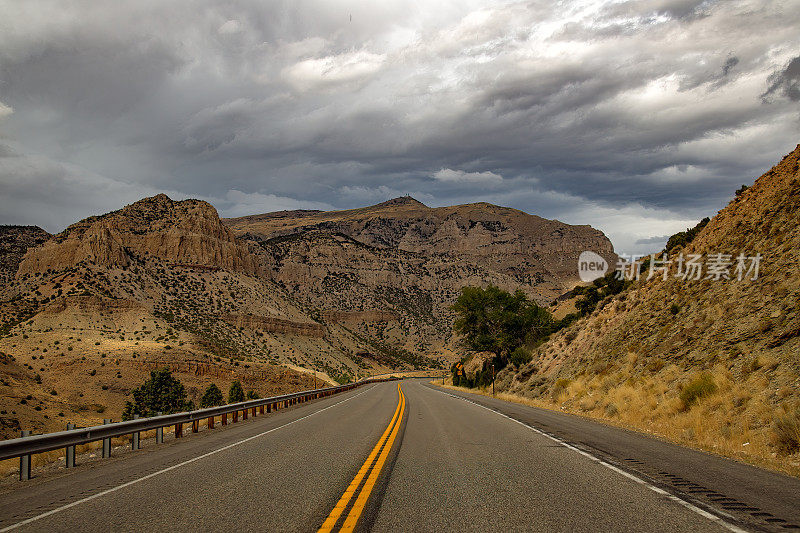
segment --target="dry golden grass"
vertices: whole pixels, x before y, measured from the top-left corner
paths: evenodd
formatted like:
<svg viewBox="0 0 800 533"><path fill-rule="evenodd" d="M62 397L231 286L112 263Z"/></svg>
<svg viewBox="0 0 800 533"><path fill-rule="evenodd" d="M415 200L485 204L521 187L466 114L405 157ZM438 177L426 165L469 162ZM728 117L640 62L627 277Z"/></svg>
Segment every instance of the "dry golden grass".
<svg viewBox="0 0 800 533"><path fill-rule="evenodd" d="M779 456L775 443L776 438L775 421L781 417L791 416L792 410L788 405L775 409L768 400L770 392L756 375L742 383L735 383L725 369L717 368L712 375L717 388L714 393L701 397L692 405L687 408L676 393L675 383L680 373L677 369L669 368L657 378L649 377L629 377L625 370L614 376L580 376L568 383L554 386L558 393L534 398L503 392L497 393L494 397L507 401L560 412L566 412L618 427L635 430L673 442L769 469L800 477L800 453ZM491 388L473 389L457 387L434 380L437 386L491 397Z"/></svg>

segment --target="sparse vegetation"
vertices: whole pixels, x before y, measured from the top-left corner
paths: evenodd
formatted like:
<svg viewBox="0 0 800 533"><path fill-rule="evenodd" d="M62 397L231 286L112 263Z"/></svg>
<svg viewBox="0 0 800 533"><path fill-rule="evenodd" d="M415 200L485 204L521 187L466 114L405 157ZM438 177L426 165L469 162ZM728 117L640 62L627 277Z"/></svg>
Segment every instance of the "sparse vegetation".
<svg viewBox="0 0 800 533"><path fill-rule="evenodd" d="M678 247L685 247L694 240L697 235L710 221L709 217L705 217L695 226L691 228L687 228L686 230L672 235L668 240L665 247L665 252L669 253L674 249Z"/></svg>

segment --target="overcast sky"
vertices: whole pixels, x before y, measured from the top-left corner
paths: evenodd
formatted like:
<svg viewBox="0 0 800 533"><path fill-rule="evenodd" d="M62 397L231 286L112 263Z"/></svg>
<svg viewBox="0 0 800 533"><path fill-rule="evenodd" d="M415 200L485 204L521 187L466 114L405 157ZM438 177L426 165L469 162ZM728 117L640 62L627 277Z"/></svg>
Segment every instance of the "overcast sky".
<svg viewBox="0 0 800 533"><path fill-rule="evenodd" d="M78 1L0 0L0 224L37 224L54 233L83 217L116 209L142 197L165 192L175 199L194 197L210 200L224 217L296 208L351 208L409 194L431 206L486 201L575 224L589 224L608 233L620 254L658 250L668 236L721 209L739 185L751 182L800 143L800 0L768 1L647 0L643 1L332 1Z"/></svg>

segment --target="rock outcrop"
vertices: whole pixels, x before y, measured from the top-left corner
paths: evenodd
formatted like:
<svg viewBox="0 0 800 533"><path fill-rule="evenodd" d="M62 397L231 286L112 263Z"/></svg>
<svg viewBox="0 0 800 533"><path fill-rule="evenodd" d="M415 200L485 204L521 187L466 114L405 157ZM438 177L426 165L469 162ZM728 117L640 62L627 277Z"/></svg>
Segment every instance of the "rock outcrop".
<svg viewBox="0 0 800 533"><path fill-rule="evenodd" d="M107 267L127 267L134 256L150 256L174 263L215 267L252 275L259 274L258 265L245 246L240 245L231 231L221 223L215 209L206 202L195 200L173 201L163 193L153 197L144 199L117 211L84 220L71 226L41 247L30 250L19 266L19 274L59 270L85 262Z"/></svg>
<svg viewBox="0 0 800 533"><path fill-rule="evenodd" d="M517 285L542 287L529 292L545 299L553 298L569 289L578 281L577 262L579 254L586 250L596 251L614 265L616 258L611 243L603 233L588 226L573 226L554 220L549 220L513 209L482 203L436 208L430 208L410 197L402 197L367 208L333 212L305 211L280 212L224 220L239 235L249 235L265 240L304 234L313 231L346 235L370 247L413 253L425 258L440 256L495 272L513 279Z"/></svg>
<svg viewBox="0 0 800 533"><path fill-rule="evenodd" d="M2 225L0 229L0 289L13 279L24 256L29 248L40 246L50 239L51 235L37 226L24 226Z"/></svg>
<svg viewBox="0 0 800 533"><path fill-rule="evenodd" d="M240 238L252 242L265 273L309 307L318 310L326 321L353 324L361 334L383 336L387 328L391 343L399 342L411 351L437 351L453 342L451 307L463 286L493 284L510 291L520 290L545 305L578 283L578 257L582 251L593 250L613 264L616 260L611 243L602 233L588 226L573 226L486 203L437 208L430 208L410 197L402 197L370 207L344 211L288 211L224 220ZM374 314L375 309L390 313L394 319Z"/></svg>
<svg viewBox="0 0 800 533"><path fill-rule="evenodd" d="M286 334L320 338L324 337L325 333L325 327L321 324L310 322L297 322L275 317L250 315L225 315L223 318L233 326L253 330L260 330L266 332Z"/></svg>

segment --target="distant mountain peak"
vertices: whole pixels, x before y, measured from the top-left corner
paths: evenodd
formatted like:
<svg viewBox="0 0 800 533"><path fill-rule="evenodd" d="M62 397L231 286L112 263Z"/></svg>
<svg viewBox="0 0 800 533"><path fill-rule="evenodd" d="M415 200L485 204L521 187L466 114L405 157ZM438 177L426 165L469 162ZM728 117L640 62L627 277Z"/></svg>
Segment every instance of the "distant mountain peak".
<svg viewBox="0 0 800 533"><path fill-rule="evenodd" d="M426 208L429 207L409 195L397 197L378 204L372 207L398 207L405 206Z"/></svg>

